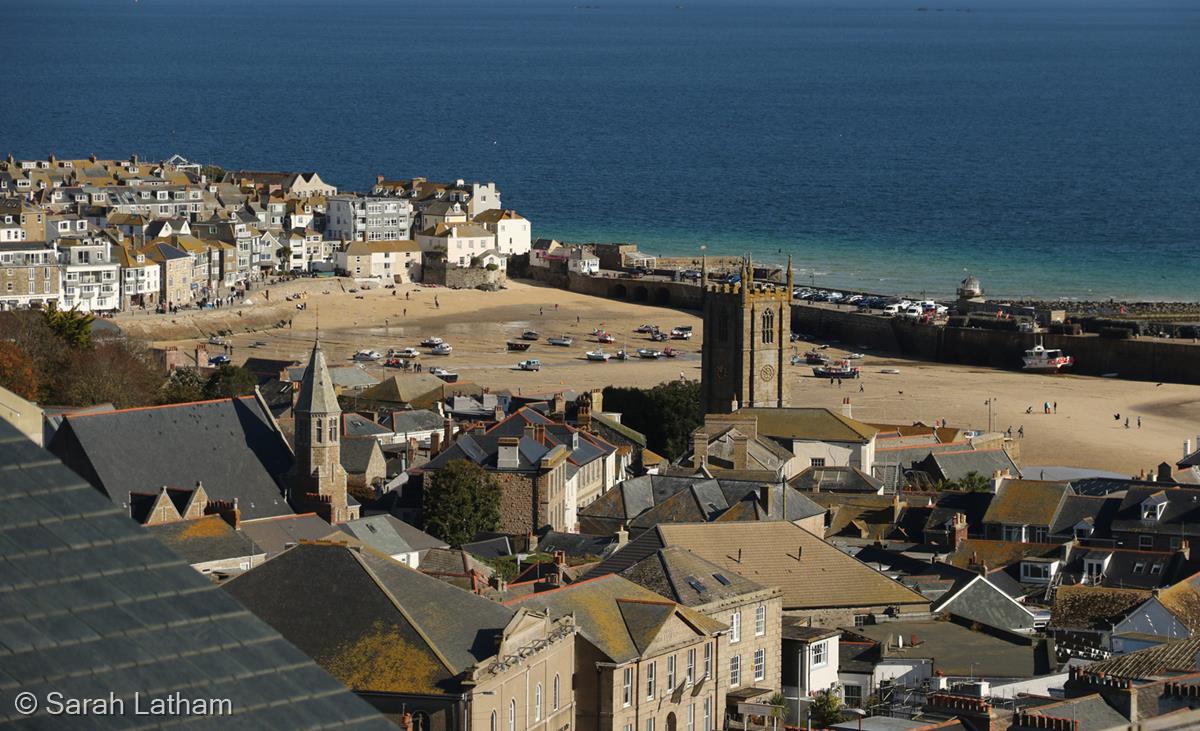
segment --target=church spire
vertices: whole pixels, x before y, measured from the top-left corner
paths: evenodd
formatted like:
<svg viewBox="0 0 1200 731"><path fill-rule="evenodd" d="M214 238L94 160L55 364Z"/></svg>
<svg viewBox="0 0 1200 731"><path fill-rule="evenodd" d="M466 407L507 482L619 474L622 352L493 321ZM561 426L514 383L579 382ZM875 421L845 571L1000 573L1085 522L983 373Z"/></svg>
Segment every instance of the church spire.
<svg viewBox="0 0 1200 731"><path fill-rule="evenodd" d="M341 413L330 373L320 343L319 334L314 343L309 362L302 379L295 409L303 412L319 414Z"/></svg>
<svg viewBox="0 0 1200 731"><path fill-rule="evenodd" d="M794 290L794 275L791 256L790 253L787 260L786 279L787 297L790 299Z"/></svg>

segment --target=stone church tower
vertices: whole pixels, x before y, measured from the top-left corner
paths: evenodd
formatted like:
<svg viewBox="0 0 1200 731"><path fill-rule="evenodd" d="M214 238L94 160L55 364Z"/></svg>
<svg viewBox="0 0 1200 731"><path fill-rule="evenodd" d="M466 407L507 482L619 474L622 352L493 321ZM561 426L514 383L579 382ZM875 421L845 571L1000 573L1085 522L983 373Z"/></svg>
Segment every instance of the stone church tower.
<svg viewBox="0 0 1200 731"><path fill-rule="evenodd" d="M292 506L297 510L315 512L330 523L339 523L358 518L359 505L350 506L347 491L347 474L340 462L340 431L341 411L318 336L302 379L294 413L295 462L288 478Z"/></svg>
<svg viewBox="0 0 1200 731"><path fill-rule="evenodd" d="M740 284L708 284L706 271L702 276L704 336L702 348L702 405L706 413L728 413L742 407L785 407L791 405L785 382L785 369L789 363L791 303L794 280L789 256L785 288L778 286L772 288L754 284L753 267L748 258L743 265Z"/></svg>

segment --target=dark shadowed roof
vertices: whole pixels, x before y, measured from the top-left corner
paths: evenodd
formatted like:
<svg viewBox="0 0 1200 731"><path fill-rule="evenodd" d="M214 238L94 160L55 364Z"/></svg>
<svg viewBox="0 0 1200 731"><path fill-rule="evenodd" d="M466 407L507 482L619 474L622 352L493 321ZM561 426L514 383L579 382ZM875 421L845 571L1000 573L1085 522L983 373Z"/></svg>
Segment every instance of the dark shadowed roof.
<svg viewBox="0 0 1200 731"><path fill-rule="evenodd" d="M92 414L68 415L48 448L64 462L119 505L127 504L130 492L157 492L161 486L190 487L201 481L210 499L237 500L243 521L292 513L277 482L292 466L294 455L272 420L253 396Z"/></svg>
<svg viewBox="0 0 1200 731"><path fill-rule="evenodd" d="M219 515L210 515L198 519L148 526L144 528L160 541L176 552L192 565L210 562L265 554L247 535L236 530Z"/></svg>
<svg viewBox="0 0 1200 731"><path fill-rule="evenodd" d="M19 689L44 697L52 689L80 699L114 692L132 713L132 695L160 696L182 688L186 697L229 698L235 715L224 721L229 728L395 728L278 634L230 598L50 455L0 420L0 590L0 693L9 698ZM0 726L49 728L64 724L44 715L21 721L9 703L0 708ZM145 728L145 716L104 718L107 728ZM212 718L179 719L180 727L212 727Z"/></svg>

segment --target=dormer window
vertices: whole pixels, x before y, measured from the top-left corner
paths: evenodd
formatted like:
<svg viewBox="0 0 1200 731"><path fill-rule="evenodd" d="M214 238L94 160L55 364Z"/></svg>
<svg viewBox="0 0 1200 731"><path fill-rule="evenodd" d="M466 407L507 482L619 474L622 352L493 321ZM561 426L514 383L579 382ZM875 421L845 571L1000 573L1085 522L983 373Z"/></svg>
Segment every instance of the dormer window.
<svg viewBox="0 0 1200 731"><path fill-rule="evenodd" d="M1090 537L1095 529L1089 521L1081 521L1075 525L1073 531L1075 539L1085 539Z"/></svg>
<svg viewBox="0 0 1200 731"><path fill-rule="evenodd" d="M1152 498L1145 501L1141 504L1142 512L1142 519L1156 521L1160 520L1165 510L1166 504L1166 500L1160 496L1157 498Z"/></svg>

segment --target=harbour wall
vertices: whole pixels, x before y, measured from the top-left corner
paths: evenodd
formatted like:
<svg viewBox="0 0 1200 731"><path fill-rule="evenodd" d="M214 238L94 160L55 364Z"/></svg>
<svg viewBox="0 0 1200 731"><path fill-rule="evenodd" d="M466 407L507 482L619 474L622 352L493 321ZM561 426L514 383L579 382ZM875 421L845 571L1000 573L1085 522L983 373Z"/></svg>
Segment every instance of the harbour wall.
<svg viewBox="0 0 1200 731"><path fill-rule="evenodd" d="M1040 338L1047 348L1059 348L1075 358L1074 373L1096 376L1116 374L1123 379L1200 384L1200 343L1145 338L1120 340L1090 335L1038 334L929 325L900 318L890 318L820 305L792 304L792 330L828 340L835 338L851 350L859 346L925 360L1019 370L1025 350L1033 347ZM694 283L611 277L597 277L530 267L529 279L583 294L657 306L701 311L704 292Z"/></svg>

